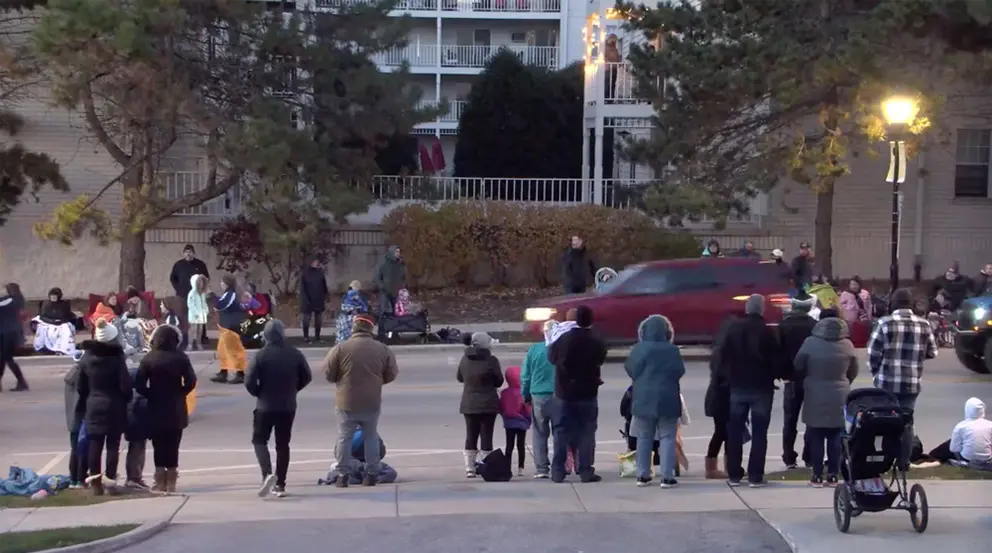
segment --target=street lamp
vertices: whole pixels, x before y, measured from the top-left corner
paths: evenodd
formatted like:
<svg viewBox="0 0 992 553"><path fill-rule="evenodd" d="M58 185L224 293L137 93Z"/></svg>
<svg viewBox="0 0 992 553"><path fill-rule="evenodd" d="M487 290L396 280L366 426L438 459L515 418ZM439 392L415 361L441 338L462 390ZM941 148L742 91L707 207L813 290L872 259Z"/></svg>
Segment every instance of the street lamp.
<svg viewBox="0 0 992 553"><path fill-rule="evenodd" d="M892 183L891 244L890 259L890 295L898 288L899 280L899 246L902 204L900 186L905 180L906 166L904 137L910 124L914 121L918 112L918 105L914 99L903 96L893 96L882 102L882 112L887 124L887 136L890 146L890 162L889 171L886 181Z"/></svg>

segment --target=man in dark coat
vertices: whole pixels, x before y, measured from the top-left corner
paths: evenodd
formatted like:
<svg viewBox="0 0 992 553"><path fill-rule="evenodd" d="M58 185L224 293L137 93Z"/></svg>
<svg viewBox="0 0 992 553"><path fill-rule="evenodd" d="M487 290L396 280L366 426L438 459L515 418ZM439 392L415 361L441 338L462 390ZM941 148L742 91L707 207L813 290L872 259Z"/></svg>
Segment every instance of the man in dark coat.
<svg viewBox="0 0 992 553"><path fill-rule="evenodd" d="M183 257L174 263L173 267L170 274L170 282L177 296L181 298L185 301L191 289L191 280L194 275L202 275L209 279L210 275L206 264L200 259L196 257L194 245L190 244L185 244L183 251ZM207 325L202 325L202 329L201 344L207 344Z"/></svg>
<svg viewBox="0 0 992 553"><path fill-rule="evenodd" d="M397 299L399 290L406 286L406 266L403 260L399 246L391 245L388 249L382 262L377 269L374 280L380 294L380 307L382 313L392 313Z"/></svg>
<svg viewBox="0 0 992 553"><path fill-rule="evenodd" d="M990 263L985 265L983 269L974 280L974 296L980 296L992 294L992 263Z"/></svg>
<svg viewBox="0 0 992 553"><path fill-rule="evenodd" d="M795 450L795 443L798 432L797 427L804 398L802 381L794 379L794 360L801 346L811 334L817 321L808 315L815 302L807 293L801 292L792 302L790 311L779 324L778 331L782 354L780 376L786 381L783 394L783 461L789 469L796 468L798 456ZM807 450L804 437L803 461L807 460Z"/></svg>
<svg viewBox="0 0 992 553"><path fill-rule="evenodd" d="M549 347L548 359L555 367L555 393L553 401L553 420L554 448L551 471L551 478L555 483L564 481L568 445L574 446L576 451L577 473L583 482L598 482L602 478L594 472L596 440L595 436L598 418L598 388L602 385L601 368L606 359L607 349L604 341L592 330L593 314L591 308L583 305L576 308L575 319L576 327L557 338Z"/></svg>
<svg viewBox="0 0 992 553"><path fill-rule="evenodd" d="M730 389L730 407L727 442L728 484L734 487L739 486L744 475L742 469L743 445L747 422L750 416L752 440L747 473L750 487L762 487L764 483L764 474L767 449L767 433L770 422L777 369L781 353L775 331L768 327L764 318L765 298L757 293L749 297L745 304L746 317L731 324L717 354L721 362L720 370Z"/></svg>
<svg viewBox="0 0 992 553"><path fill-rule="evenodd" d="M974 287L974 283L967 277L962 274L959 267L959 263L955 260L944 274L935 279L931 291L931 297L935 296L942 291L945 299L945 303L941 308L951 311L955 311L960 308L961 304L972 294Z"/></svg>
<svg viewBox="0 0 992 553"><path fill-rule="evenodd" d="M569 248L565 251L562 262L564 290L566 294L580 294L585 292L589 283L594 277L596 268L585 247L583 239L577 235L572 237Z"/></svg>
<svg viewBox="0 0 992 553"><path fill-rule="evenodd" d="M804 290L812 284L814 272L811 247L808 242L802 242L799 247L799 254L791 261L791 267L792 279L797 290Z"/></svg>
<svg viewBox="0 0 992 553"><path fill-rule="evenodd" d="M306 268L301 272L300 281L300 305L302 329L304 338L307 343L311 343L309 332L311 319L313 320L314 330L314 338L319 344L321 340L320 336L322 325L322 316L329 293L324 270L321 266L319 259L314 258Z"/></svg>

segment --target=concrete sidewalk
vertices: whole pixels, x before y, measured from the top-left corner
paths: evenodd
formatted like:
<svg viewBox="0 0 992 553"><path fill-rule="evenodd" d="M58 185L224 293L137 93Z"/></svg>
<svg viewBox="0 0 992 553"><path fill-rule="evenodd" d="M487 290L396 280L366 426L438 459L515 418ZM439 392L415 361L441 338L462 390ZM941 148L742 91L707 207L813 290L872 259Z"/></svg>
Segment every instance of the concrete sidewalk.
<svg viewBox="0 0 992 553"><path fill-rule="evenodd" d="M832 510L833 489L808 489L804 483L775 483L763 489L731 488L721 481L682 478L678 490L636 489L632 480L608 481L596 484L568 483L561 485L525 478L506 483L464 482L412 482L368 488L356 487L344 490L314 486L292 488L288 498L257 500L253 488L241 487L192 494L188 499L179 497L117 501L89 507L0 510L0 533L75 525L133 523L170 518L173 524L211 526L242 522L291 521L316 521L405 518L407 527L443 517L476 515L481 525L488 516L515 515L540 520L542 515L607 516L618 513L669 515L696 513L756 513L781 534L793 551L833 552L843 548L862 551L874 546L879 550L911 553L941 550L971 550L992 540L992 482L962 481L923 481L931 506L929 530L921 536L913 532L907 512L898 511L863 515L853 520L850 535L841 534L835 529ZM739 537L748 541L750 533ZM664 527L664 517L657 521Z"/></svg>

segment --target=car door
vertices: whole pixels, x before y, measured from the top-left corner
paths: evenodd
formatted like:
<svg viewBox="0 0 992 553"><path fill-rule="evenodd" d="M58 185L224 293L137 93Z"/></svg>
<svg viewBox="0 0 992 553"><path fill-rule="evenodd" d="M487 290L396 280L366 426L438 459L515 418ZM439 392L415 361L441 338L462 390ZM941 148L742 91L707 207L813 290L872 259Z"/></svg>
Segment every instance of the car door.
<svg viewBox="0 0 992 553"><path fill-rule="evenodd" d="M718 292L721 286L720 277L720 267L703 263L699 265L673 268L667 279L666 298L664 304L665 311L660 313L669 318L675 330L676 341L680 343L695 343L706 340L709 332L709 322L722 307L713 300L719 296Z"/></svg>
<svg viewBox="0 0 992 553"><path fill-rule="evenodd" d="M607 301L602 301L594 312L595 325L605 339L616 342L633 342L637 340L637 328L641 321L649 315L666 312L668 269L651 267L645 267L624 281L614 293L610 295Z"/></svg>

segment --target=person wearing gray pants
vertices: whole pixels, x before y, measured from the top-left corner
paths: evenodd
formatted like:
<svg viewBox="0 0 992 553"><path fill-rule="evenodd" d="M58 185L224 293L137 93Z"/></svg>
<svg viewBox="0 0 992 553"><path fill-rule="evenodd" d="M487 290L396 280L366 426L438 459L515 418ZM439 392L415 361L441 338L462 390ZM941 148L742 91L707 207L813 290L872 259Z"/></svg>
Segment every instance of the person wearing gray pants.
<svg viewBox="0 0 992 553"><path fill-rule="evenodd" d="M554 379L555 369L548 359L546 342L539 342L530 347L525 357L521 371L521 391L524 401L532 405L532 447L536 471L534 477L540 479L548 479L550 474L549 441L551 436L552 400L554 392ZM547 341L556 321L550 320L544 323L543 330Z"/></svg>

